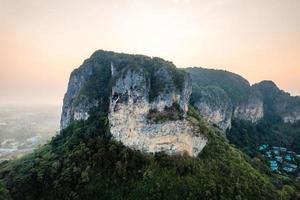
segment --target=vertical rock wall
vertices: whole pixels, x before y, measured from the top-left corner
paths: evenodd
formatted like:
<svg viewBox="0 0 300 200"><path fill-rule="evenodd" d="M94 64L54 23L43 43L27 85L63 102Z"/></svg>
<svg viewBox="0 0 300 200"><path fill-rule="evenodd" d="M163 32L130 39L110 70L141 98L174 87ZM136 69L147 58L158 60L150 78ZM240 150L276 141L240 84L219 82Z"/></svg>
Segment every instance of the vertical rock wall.
<svg viewBox="0 0 300 200"><path fill-rule="evenodd" d="M147 118L150 109L157 109L158 112L164 112L165 107L171 107L174 103L180 105L181 111L185 113L187 110L188 102L191 91L187 78L182 90L180 92L170 85L168 92L162 92L151 102L149 102L149 93L150 87L149 82L143 70L127 70L122 77L121 75L116 81L112 88L112 94L111 98L109 119L110 125L110 130L113 137L117 140L132 148L148 152L154 152L163 151L169 154L173 154L186 152L190 155L195 156L201 151L208 141L200 134L196 134L196 129L190 122L185 119L179 120L168 120L160 122L153 122ZM167 81L169 77L165 77Z"/></svg>

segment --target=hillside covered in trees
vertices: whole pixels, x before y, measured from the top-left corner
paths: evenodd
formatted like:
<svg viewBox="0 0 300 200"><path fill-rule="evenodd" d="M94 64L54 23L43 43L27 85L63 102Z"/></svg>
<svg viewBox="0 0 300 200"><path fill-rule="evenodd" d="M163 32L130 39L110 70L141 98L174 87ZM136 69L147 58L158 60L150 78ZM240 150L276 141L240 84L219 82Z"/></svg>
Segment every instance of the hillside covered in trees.
<svg viewBox="0 0 300 200"><path fill-rule="evenodd" d="M0 195L2 199L26 200L87 199L188 199L299 199L299 184L292 179L271 173L267 166L264 157L251 158L229 143L223 131L216 127L209 125L199 112L198 108L188 101L192 90L189 84L193 84L184 70L177 69L173 64L162 59L137 55L119 54L111 52L97 51L79 68L72 73L64 102L62 117L63 130L47 144L38 149L33 153L16 160L0 163ZM157 131L157 127L164 127L168 134L177 134L176 130L197 130L197 133L181 133L192 141L199 135L206 139L203 147L197 155L193 156L186 151L158 151L146 152L138 148L129 147L116 140L116 134L111 133L114 125L120 127L117 120L112 115L120 116L128 108L132 117L147 110L142 122L130 121L120 125L123 131L132 134L135 128L131 124L147 125L143 133L152 134L164 138L164 132ZM223 81L224 88L218 88L217 96L222 93L233 100L234 104L244 102L248 92L243 92L243 85L232 91L225 77ZM148 105L159 106L161 99L171 103L151 110ZM206 84L216 83L218 78L209 77ZM179 126L184 122L193 128L186 129ZM234 80L244 82L246 89L248 83L236 76ZM246 96L238 95L240 89ZM137 106L125 107L131 103ZM112 103L119 106L111 107ZM201 84L195 85L201 89ZM123 141L128 142L127 137ZM235 137L230 138L233 142Z"/></svg>

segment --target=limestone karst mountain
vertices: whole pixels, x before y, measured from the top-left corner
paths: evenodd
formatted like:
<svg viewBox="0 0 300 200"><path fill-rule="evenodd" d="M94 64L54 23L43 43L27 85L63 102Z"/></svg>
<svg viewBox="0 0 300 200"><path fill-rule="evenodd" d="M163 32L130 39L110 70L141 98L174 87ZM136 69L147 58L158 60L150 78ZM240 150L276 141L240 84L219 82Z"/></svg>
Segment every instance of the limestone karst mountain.
<svg viewBox="0 0 300 200"><path fill-rule="evenodd" d="M109 112L108 118L110 126L110 132L113 138L132 148L148 152L155 152L164 151L170 154L187 152L190 155L196 156L203 148L208 140L187 117L188 106L192 88L190 76L185 71L178 69L171 63L158 58L153 58L137 55L118 54L110 52L97 51L78 69L73 72L71 76L67 92L65 96L60 127L65 128L74 120L86 120L89 116L92 110L99 110Z"/></svg>
<svg viewBox="0 0 300 200"><path fill-rule="evenodd" d="M235 89L199 85L194 73L187 73L186 70L176 68L172 63L159 58L152 58L147 56L123 54L98 50L78 68L72 72L62 110L61 125L62 131L48 143L33 153L17 160L1 163L0 168L0 195L5 199L87 199L91 200L108 199L249 199L299 199L299 187L293 180L273 174L266 167L263 158L250 158L229 143L223 131L206 123L205 119L214 123L221 122L226 127L230 122L222 117L231 112L230 118L234 116L254 122L261 118L262 113L253 118L253 112L262 112L260 96L249 86L248 82L235 75ZM216 112L220 120L216 121L214 115L204 115L202 107L209 111L223 109ZM259 99L259 110L254 106ZM214 80L211 76L208 80Z"/></svg>

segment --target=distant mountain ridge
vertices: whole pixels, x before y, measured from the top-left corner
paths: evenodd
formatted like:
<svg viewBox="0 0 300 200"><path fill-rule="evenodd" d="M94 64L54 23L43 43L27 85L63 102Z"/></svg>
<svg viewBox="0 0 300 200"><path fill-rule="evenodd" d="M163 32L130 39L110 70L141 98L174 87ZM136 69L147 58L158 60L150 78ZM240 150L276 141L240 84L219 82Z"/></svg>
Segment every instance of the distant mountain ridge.
<svg viewBox="0 0 300 200"><path fill-rule="evenodd" d="M265 109L265 113L272 115L277 115L281 117L286 123L294 123L300 120L300 96L292 96L288 93L284 91L279 89L274 82L270 81L263 81L261 82L253 85L253 87L258 89L261 93L264 101Z"/></svg>
<svg viewBox="0 0 300 200"><path fill-rule="evenodd" d="M263 81L251 86L247 80L236 74L226 71L201 68L193 67L195 68L188 68L185 70L191 74L193 85L191 100L191 104L197 108L204 118L206 118L210 123L218 126L224 130L231 127L231 121L237 119L255 122L261 119L266 115L276 115L282 118L286 123L288 122L293 123L300 120L300 97L294 97L281 90L271 81Z"/></svg>

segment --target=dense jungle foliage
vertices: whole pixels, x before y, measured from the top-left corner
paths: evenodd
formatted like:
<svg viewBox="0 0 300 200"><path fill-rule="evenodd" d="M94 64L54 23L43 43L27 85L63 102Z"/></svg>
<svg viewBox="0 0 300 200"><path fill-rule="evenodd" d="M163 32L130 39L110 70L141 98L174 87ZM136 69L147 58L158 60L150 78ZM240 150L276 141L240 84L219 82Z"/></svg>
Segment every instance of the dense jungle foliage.
<svg viewBox="0 0 300 200"><path fill-rule="evenodd" d="M272 146L279 146L286 147L296 152L300 152L300 122L294 123L284 123L280 117L265 117L257 123L252 123L248 121L233 120L231 129L227 131L227 137L229 141L237 146L242 149L249 154L252 155L254 154L258 146L262 144L268 144Z"/></svg>
<svg viewBox="0 0 300 200"><path fill-rule="evenodd" d="M226 71L201 68L195 68L188 68L185 70L191 74L193 86L192 99L194 98L198 99L193 95L198 95L201 90L205 89L211 92L217 93L221 96L225 97L226 99L230 98L233 105L235 105L246 100L249 96L251 92L251 88L249 82L240 76L236 74Z"/></svg>
<svg viewBox="0 0 300 200"><path fill-rule="evenodd" d="M224 137L215 130L207 126L194 109L190 108L189 115L209 139L209 143L196 159L185 155L169 156L162 153L147 154L127 148L121 144L110 139L108 128L107 113L95 113L86 121L75 122L65 129L48 144L23 158L10 162L2 163L0 167L0 176L2 183L0 187L1 199L20 199L24 200L35 199L134 199L256 199L294 199L298 197L296 186L289 182L278 181L268 175L268 172L260 160L254 162L248 157L227 143Z"/></svg>

